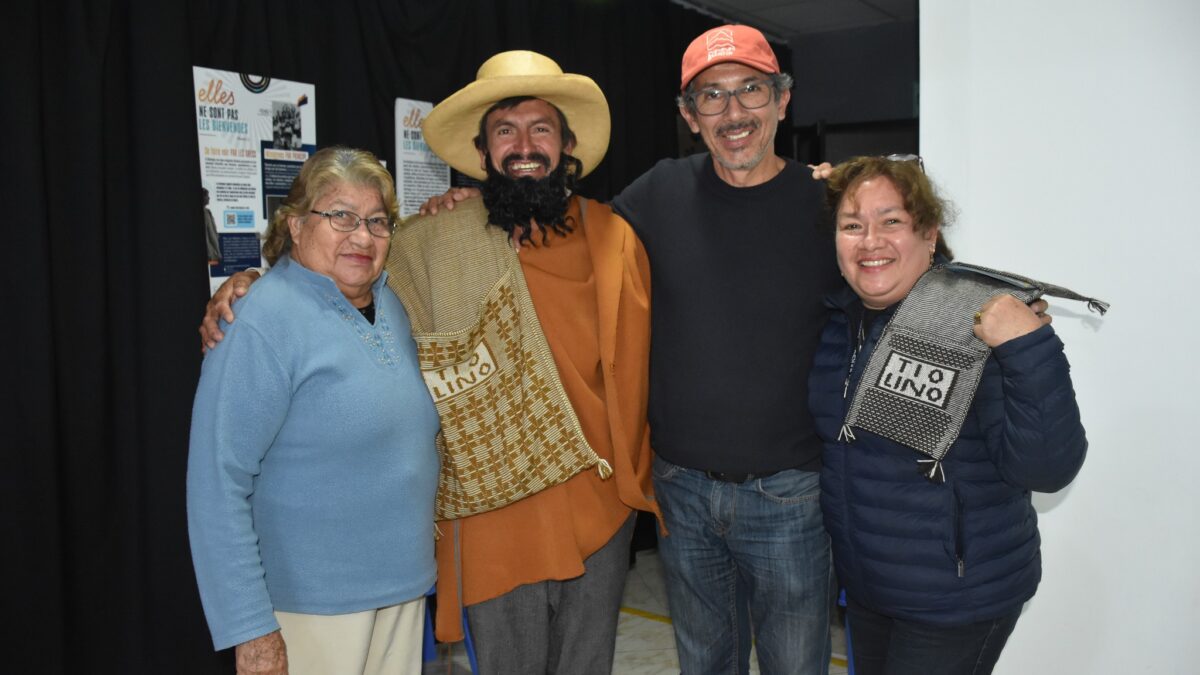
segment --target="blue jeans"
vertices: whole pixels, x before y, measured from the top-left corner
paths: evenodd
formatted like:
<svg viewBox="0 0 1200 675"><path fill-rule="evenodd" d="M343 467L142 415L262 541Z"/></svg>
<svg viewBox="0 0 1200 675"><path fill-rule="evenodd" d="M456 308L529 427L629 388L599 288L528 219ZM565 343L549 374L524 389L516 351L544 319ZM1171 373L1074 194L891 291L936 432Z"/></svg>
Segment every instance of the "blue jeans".
<svg viewBox="0 0 1200 675"><path fill-rule="evenodd" d="M1001 652L1019 617L1020 612L998 619L963 625L943 626L893 618L871 611L848 598L847 610L853 663L856 675L986 675L992 672Z"/></svg>
<svg viewBox="0 0 1200 675"><path fill-rule="evenodd" d="M819 505L819 474L794 469L738 484L710 479L704 472L680 467L657 457L654 461L654 484L669 536L660 537L659 547L682 674L748 673L752 631L762 674L823 675L828 672L830 654L829 613L831 597L830 548Z"/></svg>

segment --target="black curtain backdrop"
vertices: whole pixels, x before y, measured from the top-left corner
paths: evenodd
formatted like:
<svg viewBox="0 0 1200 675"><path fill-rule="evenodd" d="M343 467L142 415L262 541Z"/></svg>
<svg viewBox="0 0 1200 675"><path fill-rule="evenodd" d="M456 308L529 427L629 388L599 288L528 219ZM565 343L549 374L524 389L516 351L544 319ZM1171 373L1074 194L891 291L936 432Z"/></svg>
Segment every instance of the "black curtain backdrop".
<svg viewBox="0 0 1200 675"><path fill-rule="evenodd" d="M192 574L185 524L184 482L191 403L201 361L196 327L208 295L191 66L196 65L314 83L319 145L339 143L370 149L394 166L394 98L438 101L471 80L482 61L498 51L521 48L547 53L567 71L588 74L604 89L613 111L612 143L604 163L585 183L583 193L605 200L661 158L675 155L679 60L688 41L717 22L661 0L342 0L190 0L183 2L78 0L22 1L6 11L0 111L7 234L3 295L15 321L5 363L4 411L10 422L2 476L7 635L2 671L50 673L230 673L230 654L213 654Z"/></svg>

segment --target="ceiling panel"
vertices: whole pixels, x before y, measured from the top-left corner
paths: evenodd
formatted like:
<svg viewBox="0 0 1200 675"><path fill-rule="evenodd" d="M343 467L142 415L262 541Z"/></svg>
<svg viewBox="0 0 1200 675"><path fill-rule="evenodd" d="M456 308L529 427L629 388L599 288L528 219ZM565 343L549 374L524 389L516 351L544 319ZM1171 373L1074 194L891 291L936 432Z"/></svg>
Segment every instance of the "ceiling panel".
<svg viewBox="0 0 1200 675"><path fill-rule="evenodd" d="M785 0L701 0L695 4L708 6L712 8L722 7L727 8L732 11L743 12L756 12L765 9L777 7L792 4L797 4L797 0L789 1ZM828 0L798 0L800 2L824 2ZM849 0L856 3L859 0Z"/></svg>
<svg viewBox="0 0 1200 675"><path fill-rule="evenodd" d="M917 15L917 0L672 0L677 3L732 21L755 26L772 37L785 40L790 36L878 25L899 20L914 20Z"/></svg>
<svg viewBox="0 0 1200 675"><path fill-rule="evenodd" d="M791 35L846 29L895 21L892 17L862 2L842 1L844 2L815 2L793 3L753 13L747 18L748 24L756 19L786 28Z"/></svg>
<svg viewBox="0 0 1200 675"><path fill-rule="evenodd" d="M862 0L897 19L908 20L916 19L918 14L918 0Z"/></svg>

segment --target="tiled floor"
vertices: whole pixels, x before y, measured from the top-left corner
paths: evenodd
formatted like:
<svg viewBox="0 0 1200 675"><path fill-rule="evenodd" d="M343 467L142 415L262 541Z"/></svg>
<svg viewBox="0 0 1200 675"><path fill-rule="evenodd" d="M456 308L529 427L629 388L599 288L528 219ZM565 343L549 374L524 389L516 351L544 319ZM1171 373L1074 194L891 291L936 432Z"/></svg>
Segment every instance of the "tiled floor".
<svg viewBox="0 0 1200 675"><path fill-rule="evenodd" d="M619 622L613 671L614 675L655 675L680 673L658 557L655 551L638 552L636 565L629 571ZM427 663L423 671L425 675L448 673L458 674L470 672L462 644L452 645L440 645L441 660ZM847 674L843 631L836 624L833 628L833 657L830 668L830 675L843 675ZM750 673L758 673L756 661L752 653Z"/></svg>

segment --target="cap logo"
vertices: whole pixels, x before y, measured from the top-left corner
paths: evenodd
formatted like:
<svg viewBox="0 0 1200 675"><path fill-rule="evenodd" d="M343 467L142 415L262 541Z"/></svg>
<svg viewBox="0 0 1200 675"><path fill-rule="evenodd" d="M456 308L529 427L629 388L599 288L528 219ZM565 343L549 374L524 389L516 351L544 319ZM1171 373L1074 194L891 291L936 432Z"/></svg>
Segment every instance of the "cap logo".
<svg viewBox="0 0 1200 675"><path fill-rule="evenodd" d="M732 55L735 51L733 31L730 29L721 29L712 31L706 35L707 61L711 61L715 58L719 57Z"/></svg>

